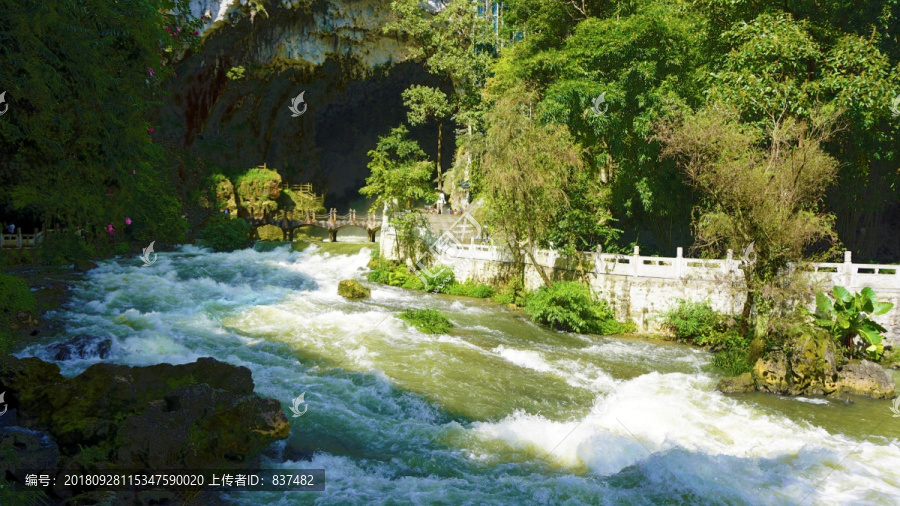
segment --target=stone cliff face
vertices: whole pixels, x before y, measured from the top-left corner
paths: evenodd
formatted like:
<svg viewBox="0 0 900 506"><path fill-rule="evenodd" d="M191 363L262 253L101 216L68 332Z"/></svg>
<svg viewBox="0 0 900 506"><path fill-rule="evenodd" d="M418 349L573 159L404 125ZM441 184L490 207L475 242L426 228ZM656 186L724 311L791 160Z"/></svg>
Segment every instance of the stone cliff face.
<svg viewBox="0 0 900 506"><path fill-rule="evenodd" d="M390 0L272 1L192 1L192 14L213 16L203 33L203 45L176 68L178 76L169 83L170 98L157 113L154 123L157 138L188 148L224 167L253 167L264 163L279 170L286 182L313 182L319 192L326 192L326 207L343 207L360 198L357 193L368 173L366 152L374 148L378 137L407 119L400 94L411 84L442 85L417 62L410 61L404 42L381 31L390 16ZM436 125L411 129L414 137L432 158L436 155ZM292 117L289 105L303 91L306 110L300 117ZM445 139L443 160L452 160L453 139ZM235 79L236 74L235 67L243 67L243 77ZM444 133L453 131L450 123L445 123Z"/></svg>

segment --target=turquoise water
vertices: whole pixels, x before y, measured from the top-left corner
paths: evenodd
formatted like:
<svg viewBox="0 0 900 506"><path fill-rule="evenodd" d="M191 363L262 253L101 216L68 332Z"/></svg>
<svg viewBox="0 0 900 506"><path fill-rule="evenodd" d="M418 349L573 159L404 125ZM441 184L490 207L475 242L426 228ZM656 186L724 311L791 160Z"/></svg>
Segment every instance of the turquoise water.
<svg viewBox="0 0 900 506"><path fill-rule="evenodd" d="M105 261L74 287L72 303L49 316L64 322L67 332L113 337L112 362L134 365L189 362L206 355L252 369L257 393L280 400L288 415L291 399L305 392L308 409L303 417L291 418L291 437L267 452L266 466L326 469L326 492L240 493L222 498L237 504L800 504L893 504L900 502L900 418L892 418L888 402L860 399L851 405L824 399L793 399L755 394L724 396L713 389L720 376L711 366L711 355L692 347L633 339L555 333L529 322L522 314L487 301L447 297L370 284L372 299L350 302L336 295L340 279L364 279L369 250L352 255L331 255L316 245L297 253L284 246L264 252L249 250L220 255L190 246L162 255L148 268L137 257ZM440 309L456 324L450 335L423 335L394 316L409 307ZM64 374L75 375L95 360L60 362ZM45 342L20 354L41 356Z"/></svg>

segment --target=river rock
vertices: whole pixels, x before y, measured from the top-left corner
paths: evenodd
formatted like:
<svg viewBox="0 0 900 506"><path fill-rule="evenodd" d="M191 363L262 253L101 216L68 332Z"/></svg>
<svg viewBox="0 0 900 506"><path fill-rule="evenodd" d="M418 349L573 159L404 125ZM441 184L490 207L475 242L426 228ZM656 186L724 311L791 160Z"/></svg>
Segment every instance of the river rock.
<svg viewBox="0 0 900 506"><path fill-rule="evenodd" d="M47 432L31 430L16 426L10 427L0 427L0 448L7 448L10 452L0 452L0 468L4 471L13 471L17 469L56 469L60 453L58 446Z"/></svg>
<svg viewBox="0 0 900 506"><path fill-rule="evenodd" d="M789 348L790 358L790 387L789 392L793 395L813 395L834 394L838 389L838 373L841 362L841 354L833 340L828 336L816 338L809 334L805 334L800 338L794 341Z"/></svg>
<svg viewBox="0 0 900 506"><path fill-rule="evenodd" d="M344 280L339 283L338 288L338 294L346 298L353 299L367 298L370 297L370 290L362 285L357 281L353 280Z"/></svg>
<svg viewBox="0 0 900 506"><path fill-rule="evenodd" d="M112 344L112 340L108 338L99 338L81 334L57 344L52 345L47 348L48 355L51 360L62 361L74 359L99 358L104 359L108 357Z"/></svg>
<svg viewBox="0 0 900 506"><path fill-rule="evenodd" d="M751 373L754 380L759 390L779 394L788 393L789 388L788 379L788 360L784 353L780 351L770 353L767 357L758 359Z"/></svg>
<svg viewBox="0 0 900 506"><path fill-rule="evenodd" d="M852 362L845 365L839 373L837 384L839 391L843 393L866 396L881 399L893 397L895 389L895 384L892 375L879 365L866 360L858 362Z"/></svg>
<svg viewBox="0 0 900 506"><path fill-rule="evenodd" d="M742 393L751 392L756 390L756 385L751 373L747 372L735 377L730 377L722 378L718 383L716 389L725 393Z"/></svg>
<svg viewBox="0 0 900 506"><path fill-rule="evenodd" d="M184 365L161 364L147 367L132 367L107 363L95 364L71 380L62 376L57 365L34 358L19 359L9 355L0 365L0 389L5 390L7 403L17 410L18 423L29 428L45 430L52 435L64 456L74 456L87 450L107 456L112 464L128 468L203 468L238 467L254 458L263 448L289 435L290 427L279 401L254 396L252 376L249 369L206 358Z"/></svg>

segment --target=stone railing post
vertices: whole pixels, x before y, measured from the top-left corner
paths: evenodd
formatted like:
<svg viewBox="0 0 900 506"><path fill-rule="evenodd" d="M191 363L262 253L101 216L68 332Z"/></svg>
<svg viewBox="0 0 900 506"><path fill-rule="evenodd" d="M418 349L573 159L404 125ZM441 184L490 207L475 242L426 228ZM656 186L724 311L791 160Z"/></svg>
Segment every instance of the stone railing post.
<svg viewBox="0 0 900 506"><path fill-rule="evenodd" d="M725 274L730 273L732 269L733 259L733 252L732 248L727 250L726 259L724 263L722 269Z"/></svg>
<svg viewBox="0 0 900 506"><path fill-rule="evenodd" d="M676 250L675 267L676 279L682 279L683 273L683 248L678 246Z"/></svg>
<svg viewBox="0 0 900 506"><path fill-rule="evenodd" d="M633 256L631 260L632 268L632 276L639 276L640 260L639 246L634 246Z"/></svg>
<svg viewBox="0 0 900 506"><path fill-rule="evenodd" d="M854 269L852 261L852 251L845 251L844 253L843 276L844 280L843 280L845 288L852 291L852 287L854 283L854 278L853 274Z"/></svg>
<svg viewBox="0 0 900 506"><path fill-rule="evenodd" d="M21 228L18 229L17 238L17 248L20 249L23 247L22 232Z"/></svg>

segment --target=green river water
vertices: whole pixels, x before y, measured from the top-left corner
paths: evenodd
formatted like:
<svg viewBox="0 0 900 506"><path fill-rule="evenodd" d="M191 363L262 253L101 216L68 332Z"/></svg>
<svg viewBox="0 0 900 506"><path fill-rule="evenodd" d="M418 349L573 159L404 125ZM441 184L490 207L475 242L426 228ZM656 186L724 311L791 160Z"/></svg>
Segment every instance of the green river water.
<svg viewBox="0 0 900 506"><path fill-rule="evenodd" d="M372 284L372 299L351 303L336 294L340 279L364 279L369 250L341 255L315 245L298 252L284 246L264 251L249 250L217 254L191 246L162 255L148 268L137 257L105 261L74 286L72 302L52 314L69 332L113 337L111 361L132 365L191 362L204 355L251 368L258 393L281 401L287 414L291 399L305 392L307 414L291 420L291 438L266 452L265 466L326 469L325 492L243 493L222 496L223 503L248 504L900 504L900 418L891 417L890 402L858 399L851 405L824 398L786 398L756 394L725 396L713 388L722 374L711 367L711 354L692 347L650 340L557 333L532 323L521 313L487 301L428 294ZM405 308L438 308L456 324L449 335L424 335L394 316ZM60 363L65 375L75 375L97 360L76 360ZM45 342L18 354L42 356Z"/></svg>

